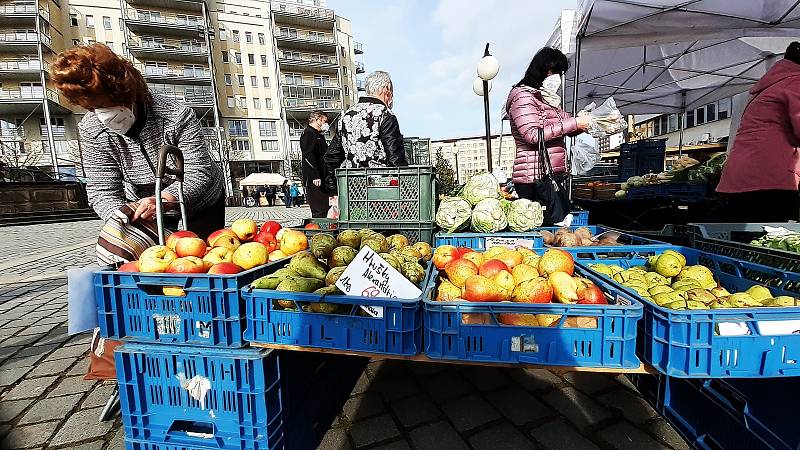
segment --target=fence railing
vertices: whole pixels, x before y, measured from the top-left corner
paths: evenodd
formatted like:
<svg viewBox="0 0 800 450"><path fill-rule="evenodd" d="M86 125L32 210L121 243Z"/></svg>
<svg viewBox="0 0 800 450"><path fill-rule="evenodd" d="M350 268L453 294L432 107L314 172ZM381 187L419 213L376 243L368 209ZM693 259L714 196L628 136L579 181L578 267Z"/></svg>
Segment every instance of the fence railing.
<svg viewBox="0 0 800 450"><path fill-rule="evenodd" d="M278 59L282 62L286 61L287 62L295 61L328 64L337 64L337 59L334 57L318 54L283 52L278 51Z"/></svg>
<svg viewBox="0 0 800 450"><path fill-rule="evenodd" d="M291 108L308 108L331 109L341 109L341 100L319 99L284 98L282 103L284 107Z"/></svg>
<svg viewBox="0 0 800 450"><path fill-rule="evenodd" d="M207 46L196 41L186 41L174 39L165 39L153 40L136 37L129 37L128 45L133 48L139 48L151 50L159 50L174 51L190 53L208 53L208 48Z"/></svg>
<svg viewBox="0 0 800 450"><path fill-rule="evenodd" d="M28 3L10 3L6 4L0 5L0 16L16 14L34 14L38 11L48 22L50 18L49 9L45 8L37 8L37 5Z"/></svg>
<svg viewBox="0 0 800 450"><path fill-rule="evenodd" d="M5 88L0 88L0 100L34 99L41 99L46 98L57 103L59 100L58 93L54 90L49 88L45 90L40 87L22 89L17 87L9 87Z"/></svg>
<svg viewBox="0 0 800 450"><path fill-rule="evenodd" d="M277 13L286 13L295 14L322 20L335 20L335 15L334 11L329 9L315 6L305 5L301 5L296 3L280 2L272 2L273 10Z"/></svg>
<svg viewBox="0 0 800 450"><path fill-rule="evenodd" d="M176 26L201 29L205 28L204 19L200 16L186 15L153 11L128 8L126 11L126 19L133 20L150 24L168 26Z"/></svg>
<svg viewBox="0 0 800 450"><path fill-rule="evenodd" d="M39 34L34 31L6 31L0 30L0 42L17 43L34 43L39 42ZM48 46L51 45L51 38L48 34L41 33L41 42Z"/></svg>
<svg viewBox="0 0 800 450"><path fill-rule="evenodd" d="M305 32L297 31L288 31L277 29L275 33L276 37L296 39L311 41L325 43L336 43L335 38L329 35Z"/></svg>
<svg viewBox="0 0 800 450"><path fill-rule="evenodd" d="M180 77L197 78L197 79L210 80L211 74L210 70L203 68L191 68L176 66L171 66L165 67L148 65L139 63L134 66L144 75Z"/></svg>
<svg viewBox="0 0 800 450"><path fill-rule="evenodd" d="M41 61L37 59L23 58L10 58L6 59L0 59L0 70L39 70L43 68L47 71L49 71L49 63L45 61Z"/></svg>
<svg viewBox="0 0 800 450"><path fill-rule="evenodd" d="M284 78L283 85L288 86L316 87L323 88L340 88L338 81L334 79L328 80L320 80L320 81L309 79Z"/></svg>

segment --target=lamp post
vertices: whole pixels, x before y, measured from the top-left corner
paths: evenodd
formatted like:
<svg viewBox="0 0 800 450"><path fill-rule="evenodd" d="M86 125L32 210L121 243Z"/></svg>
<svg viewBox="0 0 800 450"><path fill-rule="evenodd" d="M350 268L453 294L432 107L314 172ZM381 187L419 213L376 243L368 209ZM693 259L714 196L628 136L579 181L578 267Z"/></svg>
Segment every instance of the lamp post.
<svg viewBox="0 0 800 450"><path fill-rule="evenodd" d="M499 71L499 63L497 59L489 53L489 43L487 43L485 48L484 55L479 62L477 68L477 72L478 76L473 83L473 91L478 95L483 97L484 101L485 126L486 140L486 148L488 172L492 173L491 143L489 101L489 93L491 90L491 85L490 81L496 76Z"/></svg>

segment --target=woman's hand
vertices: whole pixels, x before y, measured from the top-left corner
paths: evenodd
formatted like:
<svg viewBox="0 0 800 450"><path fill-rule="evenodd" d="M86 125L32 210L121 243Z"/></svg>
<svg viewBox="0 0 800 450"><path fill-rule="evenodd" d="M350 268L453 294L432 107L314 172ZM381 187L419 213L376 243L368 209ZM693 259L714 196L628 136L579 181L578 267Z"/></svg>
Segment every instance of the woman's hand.
<svg viewBox="0 0 800 450"><path fill-rule="evenodd" d="M577 129L580 131L584 132L588 131L591 121L591 116L589 115L579 115L576 117Z"/></svg>
<svg viewBox="0 0 800 450"><path fill-rule="evenodd" d="M137 207L132 219L134 221L139 219L148 220L153 220L156 212L155 205L155 196L142 199L137 202ZM167 192L162 192L162 201L172 202L177 201L175 196Z"/></svg>

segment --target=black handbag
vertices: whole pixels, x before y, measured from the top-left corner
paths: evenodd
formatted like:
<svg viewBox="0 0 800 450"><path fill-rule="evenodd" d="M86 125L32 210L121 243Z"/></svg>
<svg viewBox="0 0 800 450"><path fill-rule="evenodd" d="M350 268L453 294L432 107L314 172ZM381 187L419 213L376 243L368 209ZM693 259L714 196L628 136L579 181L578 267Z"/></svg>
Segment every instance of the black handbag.
<svg viewBox="0 0 800 450"><path fill-rule="evenodd" d="M540 168L543 172L541 179L533 184L532 188L536 199L544 208L544 218L543 225L550 226L562 221L571 212L571 205L568 193L564 187L564 183L566 178L566 173L562 175L557 175L553 173L552 165L549 156L545 143L543 129L539 129L538 134L539 148Z"/></svg>

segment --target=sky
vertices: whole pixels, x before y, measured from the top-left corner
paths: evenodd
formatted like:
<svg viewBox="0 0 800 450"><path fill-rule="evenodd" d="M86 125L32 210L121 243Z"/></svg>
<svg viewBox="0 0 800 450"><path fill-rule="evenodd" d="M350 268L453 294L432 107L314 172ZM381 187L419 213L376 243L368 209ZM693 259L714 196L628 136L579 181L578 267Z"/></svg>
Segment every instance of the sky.
<svg viewBox="0 0 800 450"><path fill-rule="evenodd" d="M490 52L500 61L500 72L492 82L490 97L492 133L498 133L500 112L511 86L520 80L535 52L544 45L552 33L562 9L575 9L576 0L396 0L392 1L342 0L328 0L328 6L338 14L351 20L355 40L364 44L364 54L360 56L368 73L374 70L384 70L390 73L394 86L394 109L404 135L438 139L480 135L484 133L483 100L472 91L472 84L477 75L476 68L486 43L490 43Z"/></svg>

